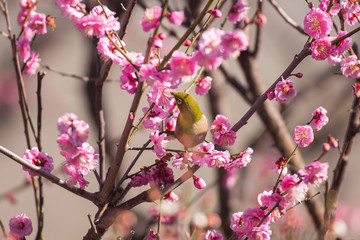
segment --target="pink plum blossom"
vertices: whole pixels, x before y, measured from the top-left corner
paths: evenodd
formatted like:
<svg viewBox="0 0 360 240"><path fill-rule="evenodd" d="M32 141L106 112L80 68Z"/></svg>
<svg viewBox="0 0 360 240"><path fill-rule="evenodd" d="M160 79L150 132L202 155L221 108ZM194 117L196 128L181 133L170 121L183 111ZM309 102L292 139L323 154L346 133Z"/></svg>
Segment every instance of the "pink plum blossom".
<svg viewBox="0 0 360 240"><path fill-rule="evenodd" d="M268 226L269 222L269 218L266 218L264 222L258 227L258 225L265 215L265 213L262 209L258 208L249 208L242 212L234 213L231 218L231 222L230 227L238 236L240 238L241 238L246 235L249 239L256 240L256 239L260 239L262 238L257 238L257 236L262 236L263 234L262 233L264 230L262 226ZM269 233L271 236L271 230L269 229L265 232L264 236L268 235ZM269 238L263 238L266 239L271 239Z"/></svg>
<svg viewBox="0 0 360 240"><path fill-rule="evenodd" d="M21 9L18 14L17 17L17 23L21 26L23 26L25 23L25 21L30 13L30 9L26 8L21 8ZM36 10L36 7L35 8Z"/></svg>
<svg viewBox="0 0 360 240"><path fill-rule="evenodd" d="M247 236L249 240L259 240L257 239L266 240L270 240L272 232L269 225L265 225L263 224L258 227L253 227L249 233L247 233Z"/></svg>
<svg viewBox="0 0 360 240"><path fill-rule="evenodd" d="M158 164L150 168L149 177L149 183L151 187L159 185L165 185L170 184L174 182L174 177L173 172L171 168L167 167L167 164L163 161L157 161Z"/></svg>
<svg viewBox="0 0 360 240"><path fill-rule="evenodd" d="M356 1L352 0L342 0L341 2L341 6L346 12L355 13L359 11L360 10L360 6L359 2L355 0Z"/></svg>
<svg viewBox="0 0 360 240"><path fill-rule="evenodd" d="M60 133L67 133L72 129L70 129L72 126L74 121L78 119L78 117L73 113L67 113L63 115L63 116L58 119L57 126Z"/></svg>
<svg viewBox="0 0 360 240"><path fill-rule="evenodd" d="M53 164L53 160L52 157L47 154L43 152L39 152L38 148L34 146L31 150L27 149L23 156L23 160L24 159L29 163L36 166L41 168L43 170L50 173L53 169L54 168ZM39 175L35 172L23 166L23 170L27 171L32 176L37 176Z"/></svg>
<svg viewBox="0 0 360 240"><path fill-rule="evenodd" d="M120 79L121 83L120 87L122 88L120 89L126 90L128 93L133 94L135 93L138 85L138 81L137 81L135 73L124 73L123 71L123 75L121 75Z"/></svg>
<svg viewBox="0 0 360 240"><path fill-rule="evenodd" d="M209 76L207 76L203 78L200 77L198 81L196 82L196 86L195 90L196 94L201 95L207 94L211 87L211 83L213 79Z"/></svg>
<svg viewBox="0 0 360 240"><path fill-rule="evenodd" d="M164 106L166 107L168 111L170 111L174 108L176 103L174 97L170 93L174 90L169 87L171 87L171 83L167 82L156 82L156 83L152 89L147 95L148 99L147 99L149 104L155 103L159 106Z"/></svg>
<svg viewBox="0 0 360 240"><path fill-rule="evenodd" d="M222 37L225 33L225 32L217 28L210 28L203 32L198 42L199 50L203 55L210 58L214 58L221 57L223 56L222 41L221 42Z"/></svg>
<svg viewBox="0 0 360 240"><path fill-rule="evenodd" d="M295 142L296 143L297 143L299 147L306 147L313 142L314 138L313 130L309 125L305 125L303 126L296 126L294 135L292 137Z"/></svg>
<svg viewBox="0 0 360 240"><path fill-rule="evenodd" d="M95 6L88 15L84 16L81 18L75 19L75 23L78 30L85 33L89 37L93 36L102 37L107 33L114 31L118 31L120 28L120 23L117 21L118 19L114 17L115 13L110 10L104 5L106 16L101 6Z"/></svg>
<svg viewBox="0 0 360 240"><path fill-rule="evenodd" d="M328 123L329 120L327 116L326 115L327 111L322 107L320 105L320 107L315 110L314 110L312 114L313 118L310 123L313 129L315 129L318 131L324 126Z"/></svg>
<svg viewBox="0 0 360 240"><path fill-rule="evenodd" d="M249 39L247 35L241 30L240 29L236 29L232 32L226 33L222 35L221 40L221 44L223 51L222 55L225 59L229 56L233 56L237 55L241 51L246 51L249 45Z"/></svg>
<svg viewBox="0 0 360 240"><path fill-rule="evenodd" d="M30 28L35 34L39 35L43 35L47 33L46 22L46 15L42 13L32 13L28 19L26 26Z"/></svg>
<svg viewBox="0 0 360 240"><path fill-rule="evenodd" d="M212 153L215 148L213 144L213 143L210 142L208 143L205 142L195 149L199 152L194 152L192 155L192 159L193 163L199 165L199 166L203 166L210 161L211 154L205 154L208 153ZM204 153L198 153L200 152L206 152Z"/></svg>
<svg viewBox="0 0 360 240"><path fill-rule="evenodd" d="M236 137L236 133L234 131L230 130L230 124L225 116L221 115L217 115L210 128L210 131L216 144L223 145L233 145L235 141Z"/></svg>
<svg viewBox="0 0 360 240"><path fill-rule="evenodd" d="M188 56L184 53L179 51L175 51L172 56L170 60L171 73L176 77L189 76L193 75L194 74L196 69L196 64L190 59L192 58Z"/></svg>
<svg viewBox="0 0 360 240"><path fill-rule="evenodd" d="M37 1L35 0L20 0L20 7L23 9L28 9L33 8L36 4Z"/></svg>
<svg viewBox="0 0 360 240"><path fill-rule="evenodd" d="M16 42L17 47L17 51L19 55L20 60L24 62L26 62L30 57L30 43L27 39L23 38Z"/></svg>
<svg viewBox="0 0 360 240"><path fill-rule="evenodd" d="M167 19L168 17L169 22L177 26L180 26L182 23L184 19L184 12L182 11L173 11L171 12L166 14Z"/></svg>
<svg viewBox="0 0 360 240"><path fill-rule="evenodd" d="M30 57L26 62L24 70L24 73L28 75L32 75L36 73L40 68L40 63L41 59L39 57L39 53L32 51L30 55Z"/></svg>
<svg viewBox="0 0 360 240"><path fill-rule="evenodd" d="M202 234L201 236L201 240L223 240L223 237L221 233L220 233L216 230L207 230L207 232Z"/></svg>
<svg viewBox="0 0 360 240"><path fill-rule="evenodd" d="M152 7L154 8L147 8L144 13L144 15L140 23L142 25L143 31L148 32L152 29L157 27L160 23L160 18L162 10L160 7L156 6Z"/></svg>
<svg viewBox="0 0 360 240"><path fill-rule="evenodd" d="M197 65L202 66L208 69L212 70L216 69L221 65L223 58L221 57L211 58L205 55L201 52L197 50L195 50L192 54L192 59Z"/></svg>
<svg viewBox="0 0 360 240"><path fill-rule="evenodd" d="M9 223L10 233L11 233L19 237L19 238L23 238L31 234L33 229L31 219L24 214L23 213L21 214L16 216L10 219Z"/></svg>
<svg viewBox="0 0 360 240"><path fill-rule="evenodd" d="M81 8L85 9L85 7L86 7L84 3L81 3L82 0L57 0L56 3L56 4L60 9L62 12L62 16L64 17L68 15L71 20L79 19L85 15L82 11ZM78 6L79 4L80 6L80 7Z"/></svg>
<svg viewBox="0 0 360 240"><path fill-rule="evenodd" d="M163 109L156 105L151 109L151 110L149 114L145 120L144 120L143 124L145 128L156 130L161 122L162 121L166 119L166 118L169 114L163 110ZM149 108L146 107L142 109L144 114L145 114L148 112Z"/></svg>
<svg viewBox="0 0 360 240"><path fill-rule="evenodd" d="M253 149L249 147L248 148L238 154L239 155L231 156L230 162L223 167L228 171L242 167L244 167L248 165L251 161L252 157L251 154L253 153Z"/></svg>
<svg viewBox="0 0 360 240"><path fill-rule="evenodd" d="M331 18L328 13L325 12L320 9L313 9L305 16L304 23L304 32L308 34L310 36L316 39L320 39L328 36L328 35L331 31L333 23Z"/></svg>
<svg viewBox="0 0 360 240"><path fill-rule="evenodd" d="M279 219L280 215L286 214L285 213L287 204L286 202L281 195L277 193L273 193L272 190L270 191L264 191L263 193L259 194L257 199L260 206L262 207L266 207L266 212L271 209L276 205L278 206L271 214L271 221L275 222Z"/></svg>
<svg viewBox="0 0 360 240"><path fill-rule="evenodd" d="M315 161L309 165L305 167L306 174L304 178L304 183L308 183L317 185L318 186L322 183L327 180L328 176L328 171L329 165L327 162L323 163L322 163L318 161Z"/></svg>
<svg viewBox="0 0 360 240"><path fill-rule="evenodd" d="M169 192L169 193L165 195L165 199L172 202L175 202L179 200L179 196L175 193L172 191Z"/></svg>
<svg viewBox="0 0 360 240"><path fill-rule="evenodd" d="M360 15L360 10L357 10L355 13L347 12L344 10L342 12L343 17L346 22L347 23L351 26L353 26L358 23L358 18L359 17L356 17Z"/></svg>
<svg viewBox="0 0 360 240"><path fill-rule="evenodd" d="M300 179L297 174L293 174L293 175L288 174L284 176L283 176L282 180L278 189L279 193L285 193L284 198L288 204L293 205L304 200L306 196L308 189L307 185L303 182Z"/></svg>
<svg viewBox="0 0 360 240"><path fill-rule="evenodd" d="M194 186L199 189L204 189L206 186L206 181L205 183L204 179L194 176L193 175Z"/></svg>
<svg viewBox="0 0 360 240"><path fill-rule="evenodd" d="M331 17L336 16L339 12L341 8L339 1L340 2L339 0L334 0L333 5L329 13L329 14ZM328 5L330 1L331 0L322 0L319 5L319 8L324 11L326 12Z"/></svg>
<svg viewBox="0 0 360 240"><path fill-rule="evenodd" d="M341 62L341 71L343 75L344 76L348 78L353 78L355 79L360 77L360 60L354 55L350 55Z"/></svg>
<svg viewBox="0 0 360 240"><path fill-rule="evenodd" d="M330 54L332 49L331 43L328 38L323 38L318 40L317 40L311 44L312 58L316 60L324 60L329 57Z"/></svg>
<svg viewBox="0 0 360 240"><path fill-rule="evenodd" d="M153 152L155 152L158 157L161 158L165 156L166 154L166 149L163 149L168 145L168 141L166 140L165 139L167 135L168 134L162 133L161 135L157 129L154 134L154 132L151 132L149 137L154 144L154 147Z"/></svg>
<svg viewBox="0 0 360 240"><path fill-rule="evenodd" d="M66 158L66 162L64 165L65 169L66 168L70 165L74 166L77 172L78 173L82 175L86 175L95 169L98 163L97 158L98 160L98 155L97 155L95 150L89 143L85 142L78 146L77 148L77 152L73 153L67 152L62 152Z"/></svg>
<svg viewBox="0 0 360 240"><path fill-rule="evenodd" d="M238 1L233 5L231 9L228 17L231 22L235 24L236 23L242 20L246 16L247 12L250 8L249 6L243 4L241 0L239 1Z"/></svg>
<svg viewBox="0 0 360 240"><path fill-rule="evenodd" d="M283 79L276 84L274 91L275 91L276 99L279 103L283 103L295 97L296 95L296 91L294 87L293 88L293 83L291 79L289 78L285 80Z"/></svg>
<svg viewBox="0 0 360 240"><path fill-rule="evenodd" d="M223 167L227 165L230 161L230 155L229 151L226 150L224 151L213 150L211 154L207 159L208 162L207 163L208 167L214 168L215 167Z"/></svg>
<svg viewBox="0 0 360 240"><path fill-rule="evenodd" d="M116 48L113 43L109 40L107 36L102 36L99 40L97 44L97 49L104 59L110 59L116 64L120 64L125 61L126 61L123 56ZM113 34L108 35L118 47L123 48L121 47L126 45L125 44L122 40L121 43L118 38Z"/></svg>
<svg viewBox="0 0 360 240"><path fill-rule="evenodd" d="M351 36L342 40L336 44L332 45L332 48L331 55L335 55L334 56L343 54L343 53L351 47ZM339 38L342 37L348 33L345 31L341 31L335 39L332 40L334 40Z"/></svg>
<svg viewBox="0 0 360 240"><path fill-rule="evenodd" d="M138 187L146 185L149 183L149 179L148 174L149 170L147 169L141 169L140 173L137 174L132 177L131 176L130 186L134 187Z"/></svg>
<svg viewBox="0 0 360 240"><path fill-rule="evenodd" d="M227 171L223 179L222 184L223 187L230 190L231 189L234 187L237 181L238 177L238 169L234 168L228 171Z"/></svg>

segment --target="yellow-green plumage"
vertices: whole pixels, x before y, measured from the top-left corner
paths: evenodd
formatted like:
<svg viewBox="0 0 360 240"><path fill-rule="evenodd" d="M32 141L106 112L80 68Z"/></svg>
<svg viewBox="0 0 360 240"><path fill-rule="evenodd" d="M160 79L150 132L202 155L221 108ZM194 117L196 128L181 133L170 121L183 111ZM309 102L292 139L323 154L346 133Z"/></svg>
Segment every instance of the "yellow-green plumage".
<svg viewBox="0 0 360 240"><path fill-rule="evenodd" d="M176 100L177 105L180 111L177 121L175 132L175 135L179 142L183 144L186 149L194 147L204 141L208 130L208 122L205 116L201 111L195 99L191 95L184 93L178 92L180 93L173 93L173 95Z"/></svg>

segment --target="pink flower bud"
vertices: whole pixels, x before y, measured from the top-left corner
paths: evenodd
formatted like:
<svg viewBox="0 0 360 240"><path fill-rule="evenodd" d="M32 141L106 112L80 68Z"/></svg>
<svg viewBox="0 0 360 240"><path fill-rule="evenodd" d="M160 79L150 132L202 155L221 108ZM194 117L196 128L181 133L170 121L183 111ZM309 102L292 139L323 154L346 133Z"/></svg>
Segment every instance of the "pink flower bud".
<svg viewBox="0 0 360 240"><path fill-rule="evenodd" d="M312 2L309 2L308 5L309 8L312 9L313 9L314 6Z"/></svg>
<svg viewBox="0 0 360 240"><path fill-rule="evenodd" d="M183 44L185 46L190 46L191 42L191 40L187 39L186 39Z"/></svg>
<svg viewBox="0 0 360 240"><path fill-rule="evenodd" d="M271 90L267 93L267 97L270 101L271 100L275 98L275 93L273 88L272 90Z"/></svg>
<svg viewBox="0 0 360 240"><path fill-rule="evenodd" d="M159 33L158 36L161 40L165 40L163 39L167 38L167 34L163 32L161 33Z"/></svg>
<svg viewBox="0 0 360 240"><path fill-rule="evenodd" d="M216 18L220 18L222 16L222 12L218 9L211 9L207 12L210 14L214 17Z"/></svg>
<svg viewBox="0 0 360 240"><path fill-rule="evenodd" d="M206 186L206 181L205 183L204 179L194 176L193 175L194 185L195 187L199 189L204 189Z"/></svg>
<svg viewBox="0 0 360 240"><path fill-rule="evenodd" d="M336 148L338 148L338 142L332 135L328 134L328 141L331 147Z"/></svg>
<svg viewBox="0 0 360 240"><path fill-rule="evenodd" d="M295 76L298 78L302 78L303 77L303 73L301 72L297 73Z"/></svg>
<svg viewBox="0 0 360 240"><path fill-rule="evenodd" d="M324 152L328 152L329 151L331 147L329 143L323 143L322 146L322 148Z"/></svg>

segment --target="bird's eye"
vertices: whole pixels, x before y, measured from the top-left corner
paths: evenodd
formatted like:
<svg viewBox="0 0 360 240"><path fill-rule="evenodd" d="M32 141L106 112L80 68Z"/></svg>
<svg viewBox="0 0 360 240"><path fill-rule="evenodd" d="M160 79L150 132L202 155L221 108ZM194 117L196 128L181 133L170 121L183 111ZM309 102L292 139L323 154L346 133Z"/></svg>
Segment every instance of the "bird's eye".
<svg viewBox="0 0 360 240"><path fill-rule="evenodd" d="M183 103L182 99L178 99L177 97L176 101L178 105L181 105Z"/></svg>

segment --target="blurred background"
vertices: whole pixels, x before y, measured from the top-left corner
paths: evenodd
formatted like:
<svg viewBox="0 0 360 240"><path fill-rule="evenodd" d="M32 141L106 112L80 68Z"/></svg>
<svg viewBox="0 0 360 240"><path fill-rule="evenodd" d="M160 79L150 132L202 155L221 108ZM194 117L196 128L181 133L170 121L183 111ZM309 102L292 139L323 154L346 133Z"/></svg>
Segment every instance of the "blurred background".
<svg viewBox="0 0 360 240"><path fill-rule="evenodd" d="M315 132L315 140L309 147L299 150L308 165L322 153L321 144L327 141L327 133L332 134L342 145L352 103L353 97L351 93L353 81L341 76L338 65L333 67L326 61L316 61L308 57L297 67L296 72L301 72L305 75L302 79L293 78L298 95L291 102L281 106L274 102L281 111L291 134L296 125L302 125L310 120L312 111L321 105L328 111L329 123L319 132ZM91 85L75 78L65 77L55 72L41 68L46 72L42 89L43 113L43 150L53 157L55 165L54 174L65 179L61 166L64 159L56 142L58 133L56 125L58 118L67 112L72 112L91 125L89 143L96 148L97 130L91 110ZM257 206L257 194L272 188L276 179L275 172L268 170L281 155L258 116L254 115L245 126L238 131L235 145L230 148L231 153L242 151L250 145L254 150L253 158L249 166L239 170L237 182L230 192L229 211L233 213ZM40 53L42 64L62 72L82 76L94 76L96 67L96 50L93 41L77 31L70 19L61 17L61 13L53 1L40 1L36 10L56 17L56 29L36 38L32 49ZM263 33L257 65L259 75L266 86L270 86L286 68L296 54L300 52L308 38L286 24L270 4L265 0L263 12L267 18L267 23L263 28ZM45 215L44 236L48 239L81 239L90 227L87 214L94 216L97 210L95 205L59 187L45 182ZM10 41L0 35L0 145L21 156L26 151L26 145L12 60ZM8 230L9 219L17 214L26 213L33 221L36 230L36 216L33 193L31 185L24 185L27 173L22 170L21 166L5 156L0 155L0 219ZM344 239L357 239L360 235L358 224L360 217L360 194L357 175L360 167L360 151L358 138L354 145L340 197L337 216L339 235L342 230ZM201 222L203 212L208 219L214 218L214 226L219 225L217 215L210 215L219 212L218 170L214 169L202 168L195 174L205 179L208 185L208 189L202 192L194 188L190 181L175 191L181 198L183 203L193 202L184 215L184 222ZM131 95L120 89L120 81L121 69L114 65L104 88L104 105L107 140L111 154L115 153L117 143L123 128L132 99ZM302 204L291 210L278 224L273 224L273 239L284 239L290 224L294 224L294 239L316 239L317 235L304 205ZM224 78L219 70L211 73L222 99L221 110L228 118L232 125L240 119L250 106ZM116 225L109 230L104 239L115 239L116 236L129 234L125 224L134 225L138 237L147 233L151 221L150 208L157 205L148 202L119 217ZM146 0L136 7L124 39L128 50L144 53L149 33L144 33L139 23L144 11L144 6L160 5L160 1ZM305 15L309 10L305 1L294 1L278 0L279 5L301 26ZM36 75L24 78L31 117L35 119L37 114L36 89ZM194 1L169 0L169 5L172 10L181 10L186 8L191 18L207 1ZM244 76L236 60L228 60L223 64L238 81L246 86ZM8 1L13 32L17 35L20 30L16 20L20 8L17 0ZM192 94L198 101L210 121L214 119L211 109L213 103L208 96L195 96L194 90ZM124 12L120 4L127 6L127 1L101 1L111 9L118 12L120 20ZM140 147L147 139L149 131L142 128L130 144L135 147ZM340 153L333 149L323 158L330 163L329 172L330 177ZM152 164L156 156L151 152L146 152L134 169L138 169L146 164ZM176 38L170 36L165 41L161 51L164 56L176 42ZM87 191L98 191L98 185L92 173L85 177L90 183ZM186 27L175 27L165 23L165 28L175 30L180 37ZM7 32L5 18L0 16L0 31ZM127 152L124 165L132 160L136 152ZM224 16L228 11L232 1L227 1L223 7ZM323 198L324 185L317 189L320 193L316 198ZM85 2L90 9L97 4L95 0ZM213 26L219 26L225 16L213 22ZM140 108L147 107L146 98L143 98ZM251 17L254 13L255 5L249 3L252 7L249 13ZM224 29L232 29L233 25L227 22ZM181 149L180 145L174 141L171 146ZM253 28L248 33L253 41L254 33ZM129 198L140 191L136 190L129 193ZM353 38L353 43L358 42L359 38L356 34ZM175 176L180 176L180 171L175 170ZM34 232L28 239L36 237ZM185 90L185 86L180 86L180 90ZM164 239L173 239L172 235ZM207 140L212 140L209 133Z"/></svg>

